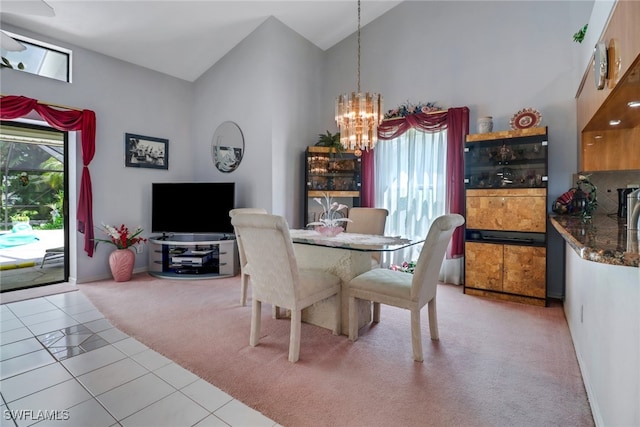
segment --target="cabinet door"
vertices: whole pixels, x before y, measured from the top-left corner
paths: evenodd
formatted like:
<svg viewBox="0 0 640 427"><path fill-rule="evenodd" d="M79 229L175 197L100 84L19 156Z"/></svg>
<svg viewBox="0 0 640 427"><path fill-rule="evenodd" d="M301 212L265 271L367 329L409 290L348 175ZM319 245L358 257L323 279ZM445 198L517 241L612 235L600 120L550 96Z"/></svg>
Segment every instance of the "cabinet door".
<svg viewBox="0 0 640 427"><path fill-rule="evenodd" d="M532 232L546 232L546 197L534 197L528 196L526 197L505 197L504 200L503 226L505 230Z"/></svg>
<svg viewBox="0 0 640 427"><path fill-rule="evenodd" d="M541 298L546 298L546 249L542 247L504 245L504 277L503 290L510 293Z"/></svg>
<svg viewBox="0 0 640 427"><path fill-rule="evenodd" d="M586 171L634 170L635 169L640 169L640 127L629 129L623 129L612 131L606 131L582 132L582 157L581 161L582 165L581 170Z"/></svg>
<svg viewBox="0 0 640 427"><path fill-rule="evenodd" d="M465 243L465 286L482 289L502 291L503 273L503 245L471 242Z"/></svg>
<svg viewBox="0 0 640 427"><path fill-rule="evenodd" d="M466 197L466 227L470 229L519 231L528 232L546 232L546 195L520 195L514 190L510 193L481 196L474 195Z"/></svg>
<svg viewBox="0 0 640 427"><path fill-rule="evenodd" d="M470 229L499 230L503 230L503 197L495 197L491 196L487 197L479 196L481 197L467 197L466 210L466 227Z"/></svg>

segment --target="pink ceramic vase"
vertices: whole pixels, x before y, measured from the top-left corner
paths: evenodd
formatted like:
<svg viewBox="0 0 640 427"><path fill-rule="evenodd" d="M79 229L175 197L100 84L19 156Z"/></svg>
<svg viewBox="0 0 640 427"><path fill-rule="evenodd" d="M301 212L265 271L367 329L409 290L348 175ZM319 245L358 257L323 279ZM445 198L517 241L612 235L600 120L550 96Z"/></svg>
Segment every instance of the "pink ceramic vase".
<svg viewBox="0 0 640 427"><path fill-rule="evenodd" d="M117 249L111 253L109 257L109 264L113 277L116 282L120 282L129 281L131 278L135 261L135 253L129 249Z"/></svg>

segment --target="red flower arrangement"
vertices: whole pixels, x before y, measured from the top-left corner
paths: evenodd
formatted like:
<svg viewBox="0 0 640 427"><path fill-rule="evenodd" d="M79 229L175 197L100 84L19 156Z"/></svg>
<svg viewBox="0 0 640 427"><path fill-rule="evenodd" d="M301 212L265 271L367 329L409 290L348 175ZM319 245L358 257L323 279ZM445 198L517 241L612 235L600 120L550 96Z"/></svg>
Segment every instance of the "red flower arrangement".
<svg viewBox="0 0 640 427"><path fill-rule="evenodd" d="M145 243L147 239L140 236L143 231L143 229L139 226L132 232L123 224L118 227L102 224L102 231L109 236L109 239L94 239L96 248L99 242L109 243L115 245L117 249L126 249L134 245L141 243Z"/></svg>
<svg viewBox="0 0 640 427"><path fill-rule="evenodd" d="M415 270L416 264L415 260L410 262L405 261L399 266L394 264L389 267L392 270L404 272L413 274Z"/></svg>

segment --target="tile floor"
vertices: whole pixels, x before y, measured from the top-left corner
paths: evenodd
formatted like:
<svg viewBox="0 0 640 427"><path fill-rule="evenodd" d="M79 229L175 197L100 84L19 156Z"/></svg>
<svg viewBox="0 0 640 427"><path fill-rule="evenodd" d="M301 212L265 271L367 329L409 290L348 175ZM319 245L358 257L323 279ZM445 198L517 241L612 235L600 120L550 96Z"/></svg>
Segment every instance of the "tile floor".
<svg viewBox="0 0 640 427"><path fill-rule="evenodd" d="M82 293L78 291L0 305L0 396L0 427L34 425L38 427L59 426L96 427L123 426L127 427L166 426L176 427L187 426L277 426L275 422L231 397L217 388L113 327Z"/></svg>

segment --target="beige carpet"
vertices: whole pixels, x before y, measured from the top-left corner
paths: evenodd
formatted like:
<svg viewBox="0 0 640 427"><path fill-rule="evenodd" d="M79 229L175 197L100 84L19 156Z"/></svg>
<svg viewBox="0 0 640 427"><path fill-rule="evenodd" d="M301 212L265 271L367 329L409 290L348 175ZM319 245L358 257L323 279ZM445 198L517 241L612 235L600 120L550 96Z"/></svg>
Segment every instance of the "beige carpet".
<svg viewBox="0 0 640 427"><path fill-rule="evenodd" d="M425 309L423 324L425 363L417 363L412 360L409 311L383 306L381 324L361 328L359 341L352 343L344 336L334 336L327 330L303 323L300 360L296 365L287 361L289 320L271 320L269 307L264 307L260 346L249 347L250 307L239 307L239 278L195 281L154 279L146 274L138 274L128 283L105 281L77 285L114 325L284 426L590 426L594 425L572 343L562 309L558 304L545 308L495 301L464 295L460 286L439 285L438 303L440 342L429 341Z"/></svg>

